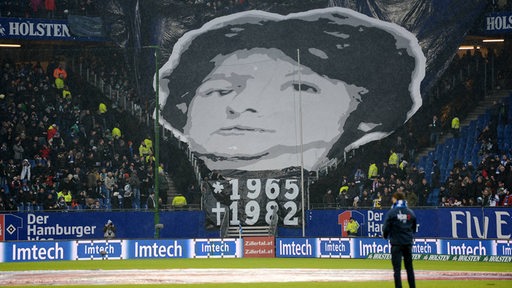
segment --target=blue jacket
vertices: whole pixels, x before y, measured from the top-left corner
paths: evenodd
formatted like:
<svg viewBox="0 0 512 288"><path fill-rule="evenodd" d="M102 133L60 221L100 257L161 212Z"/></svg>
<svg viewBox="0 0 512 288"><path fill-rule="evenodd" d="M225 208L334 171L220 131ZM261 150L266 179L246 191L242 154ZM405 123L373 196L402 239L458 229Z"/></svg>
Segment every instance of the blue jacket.
<svg viewBox="0 0 512 288"><path fill-rule="evenodd" d="M416 231L417 221L414 212L410 209L404 204L400 203L399 205L395 205L386 215L383 226L383 237L390 240L391 245L412 245L413 243L414 234Z"/></svg>

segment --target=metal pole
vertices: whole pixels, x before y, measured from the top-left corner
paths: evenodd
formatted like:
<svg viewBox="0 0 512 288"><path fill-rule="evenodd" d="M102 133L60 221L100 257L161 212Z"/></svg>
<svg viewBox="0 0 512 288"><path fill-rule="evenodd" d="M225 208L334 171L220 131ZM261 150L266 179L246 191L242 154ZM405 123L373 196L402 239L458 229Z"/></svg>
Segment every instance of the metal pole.
<svg viewBox="0 0 512 288"><path fill-rule="evenodd" d="M155 141L154 145L155 153L155 193L157 201L155 215L154 219L156 227L160 222L159 211L159 205L158 201L159 197L159 169L160 165L159 156L159 143L160 139L159 134L159 112L160 108L159 101L159 71L158 67L159 59L159 47L155 45L155 67L156 73L155 78L156 93L155 122ZM155 234L156 238L159 238L160 234L159 228L155 228Z"/></svg>
<svg viewBox="0 0 512 288"><path fill-rule="evenodd" d="M491 61L491 90L492 92L495 88L495 61L494 63L495 57L494 50L491 51L494 52L490 55L492 56Z"/></svg>
<svg viewBox="0 0 512 288"><path fill-rule="evenodd" d="M301 162L301 178L300 176L301 181L302 215L302 237L305 237L305 203L304 180L304 175L303 142L303 126L302 109L301 80L300 53L300 49L297 49L298 74L299 86L299 114L300 136L300 146L301 158L300 156Z"/></svg>
<svg viewBox="0 0 512 288"><path fill-rule="evenodd" d="M486 60L484 60L484 78L483 82L484 81L483 85L484 89L484 98L487 98L487 89L488 91L487 84L487 67L488 65Z"/></svg>
<svg viewBox="0 0 512 288"><path fill-rule="evenodd" d="M160 213L159 196L159 168L160 164L159 157L159 146L160 142L159 129L159 112L160 108L159 103L159 69L158 65L159 61L159 54L160 50L159 46L146 46L145 48L151 48L155 50L155 108L154 131L155 137L153 145L154 149L155 164L154 165L154 183L155 201L154 220L155 234L155 238L160 238L160 229L163 227L160 223L160 218L159 211Z"/></svg>

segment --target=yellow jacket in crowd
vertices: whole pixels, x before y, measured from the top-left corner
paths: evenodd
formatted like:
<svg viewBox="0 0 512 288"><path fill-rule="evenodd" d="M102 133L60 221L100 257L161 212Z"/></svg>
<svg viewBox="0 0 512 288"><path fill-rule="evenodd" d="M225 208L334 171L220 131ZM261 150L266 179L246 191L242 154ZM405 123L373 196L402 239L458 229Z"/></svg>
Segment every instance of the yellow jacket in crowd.
<svg viewBox="0 0 512 288"><path fill-rule="evenodd" d="M55 86L58 90L63 89L65 85L64 83L64 79L60 78L56 78L55 81Z"/></svg>
<svg viewBox="0 0 512 288"><path fill-rule="evenodd" d="M139 147L139 155L141 158L145 158L149 155L151 154L151 150L143 141Z"/></svg>
<svg viewBox="0 0 512 288"><path fill-rule="evenodd" d="M460 121L458 117L454 117L452 120L451 124L451 128L454 129L459 129L460 127Z"/></svg>
<svg viewBox="0 0 512 288"><path fill-rule="evenodd" d="M147 138L143 140L146 146L150 149L152 149L153 145L152 147L152 140L151 140L148 138Z"/></svg>
<svg viewBox="0 0 512 288"><path fill-rule="evenodd" d="M349 188L348 185L343 185L345 186L340 187L339 192L339 194L341 194L348 191Z"/></svg>
<svg viewBox="0 0 512 288"><path fill-rule="evenodd" d="M185 207L187 205L187 201L185 197L183 195L179 194L175 196L172 201L172 207L180 208L181 207Z"/></svg>
<svg viewBox="0 0 512 288"><path fill-rule="evenodd" d="M370 179L374 178L378 176L378 168L376 164L374 163L373 163L369 166L368 173L368 179Z"/></svg>
<svg viewBox="0 0 512 288"><path fill-rule="evenodd" d="M102 103L101 104L100 102L99 107L98 109L100 114L103 114L107 112L107 108L106 104Z"/></svg>
<svg viewBox="0 0 512 288"><path fill-rule="evenodd" d="M114 127L112 130L112 136L114 139L118 139L121 138L122 132L121 134L121 130L117 127Z"/></svg>
<svg viewBox="0 0 512 288"><path fill-rule="evenodd" d="M67 203L71 203L72 201L72 197L71 193L64 194L64 193L65 192L61 191L57 193L57 199L60 199L58 198L63 197L65 202Z"/></svg>
<svg viewBox="0 0 512 288"><path fill-rule="evenodd" d="M399 159L398 155L394 152L393 151L389 157L388 162L389 165L397 166L398 164Z"/></svg>
<svg viewBox="0 0 512 288"><path fill-rule="evenodd" d="M71 93L71 92L68 87L64 86L66 87L64 89L63 87L62 94L63 99L67 99L70 100L72 96Z"/></svg>

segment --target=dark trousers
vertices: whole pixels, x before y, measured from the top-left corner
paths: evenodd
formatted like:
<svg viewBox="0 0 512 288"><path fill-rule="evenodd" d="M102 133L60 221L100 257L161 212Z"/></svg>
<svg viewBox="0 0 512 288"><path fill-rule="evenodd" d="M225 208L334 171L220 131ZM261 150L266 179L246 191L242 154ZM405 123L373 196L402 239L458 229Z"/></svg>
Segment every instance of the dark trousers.
<svg viewBox="0 0 512 288"><path fill-rule="evenodd" d="M410 288L415 288L415 279L412 261L412 245L392 245L391 250L391 257L394 273L394 280L396 288L402 288L401 279L401 262L403 257L404 261L404 265L407 273L407 277Z"/></svg>

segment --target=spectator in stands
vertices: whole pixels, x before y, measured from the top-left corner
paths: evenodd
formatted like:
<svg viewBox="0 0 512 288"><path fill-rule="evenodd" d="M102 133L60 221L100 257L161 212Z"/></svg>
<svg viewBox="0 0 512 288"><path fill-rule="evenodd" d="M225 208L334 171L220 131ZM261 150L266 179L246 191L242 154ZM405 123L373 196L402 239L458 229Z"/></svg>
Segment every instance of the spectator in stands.
<svg viewBox="0 0 512 288"><path fill-rule="evenodd" d="M22 170L20 176L20 180L30 181L31 179L31 165L28 159L24 159L22 162L21 167L22 165Z"/></svg>
<svg viewBox="0 0 512 288"><path fill-rule="evenodd" d="M57 210L59 207L53 197L54 194L52 193L48 193L46 196L46 198L43 204L43 209L46 210Z"/></svg>
<svg viewBox="0 0 512 288"><path fill-rule="evenodd" d="M381 202L380 200L381 207L387 208L392 206L392 200L391 198L392 194L390 188L388 187L384 187L383 192L381 196Z"/></svg>
<svg viewBox="0 0 512 288"><path fill-rule="evenodd" d="M108 111L107 107L105 103L101 103L98 105L97 116L97 123L96 123L104 132L107 128L107 111Z"/></svg>
<svg viewBox="0 0 512 288"><path fill-rule="evenodd" d="M363 189L363 193L358 202L358 207L367 208L373 207L373 199L371 195L366 188L364 191Z"/></svg>
<svg viewBox="0 0 512 288"><path fill-rule="evenodd" d="M381 208L382 206L382 197L381 190L380 190L374 195L373 202L373 208Z"/></svg>
<svg viewBox="0 0 512 288"><path fill-rule="evenodd" d="M124 190L123 197L123 208L126 209L132 209L133 207L133 201L134 195L131 187L128 183L124 185L124 187L123 192Z"/></svg>
<svg viewBox="0 0 512 288"><path fill-rule="evenodd" d="M354 174L354 183L357 188L359 194L362 194L362 190L363 190L366 183L366 179L365 174L361 168L358 168Z"/></svg>
<svg viewBox="0 0 512 288"><path fill-rule="evenodd" d="M112 130L112 135L113 139L117 140L121 138L122 134L120 129L119 126L120 126L119 123L116 123L116 124Z"/></svg>
<svg viewBox="0 0 512 288"><path fill-rule="evenodd" d="M495 207L497 202L499 201L499 198L495 195L490 187L485 187L482 192L481 196L479 198L478 196L477 203L478 203L483 207Z"/></svg>
<svg viewBox="0 0 512 288"><path fill-rule="evenodd" d="M186 207L187 205L187 200L184 195L183 195L179 193L173 197L172 204L172 208L177 209L181 209Z"/></svg>
<svg viewBox="0 0 512 288"><path fill-rule="evenodd" d="M188 199L188 203L191 204L196 204L200 202L201 198L200 192L199 191L194 184L190 184L187 190L187 192L184 196Z"/></svg>
<svg viewBox="0 0 512 288"><path fill-rule="evenodd" d="M5 200L4 201L5 196L4 194L0 194L0 211L6 211L7 209L7 204Z"/></svg>
<svg viewBox="0 0 512 288"><path fill-rule="evenodd" d="M497 206L507 207L511 207L512 205L512 196L509 189L505 188L503 188L503 189L499 191L498 195L500 199L499 201L499 205Z"/></svg>
<svg viewBox="0 0 512 288"><path fill-rule="evenodd" d="M333 208L337 205L335 205L336 201L331 189L328 189L324 195L323 198L323 203L325 208Z"/></svg>
<svg viewBox="0 0 512 288"><path fill-rule="evenodd" d="M392 169L395 168L395 170L398 166L399 160L399 158L396 152L392 149L391 151L390 149L390 155L388 159L388 164Z"/></svg>
<svg viewBox="0 0 512 288"><path fill-rule="evenodd" d="M71 206L72 198L72 196L66 188L63 189L63 190L57 193L57 196L60 203L61 199L63 199L65 203L66 208L67 207ZM62 206L62 204L58 204L61 206Z"/></svg>
<svg viewBox="0 0 512 288"><path fill-rule="evenodd" d="M47 12L47 17L50 18L55 18L56 4L56 0L45 0L45 8Z"/></svg>
<svg viewBox="0 0 512 288"><path fill-rule="evenodd" d="M62 89L62 98L67 101L68 101L68 104L72 99L72 95L70 90L68 86L67 85L63 85L65 86Z"/></svg>
<svg viewBox="0 0 512 288"><path fill-rule="evenodd" d="M138 149L139 151L139 155L141 158L142 159L146 159L151 153L151 149L148 147L147 146L145 141L142 141Z"/></svg>
<svg viewBox="0 0 512 288"><path fill-rule="evenodd" d="M23 159L24 155L24 149L22 144L22 140L19 138L17 138L15 143L12 148L12 150L14 153L14 160L16 160L20 161Z"/></svg>
<svg viewBox="0 0 512 288"><path fill-rule="evenodd" d="M86 191L85 190L81 190L83 191L80 191L78 197L75 199L74 199L78 205L79 206L75 209L80 209L78 210L85 209L87 206L87 199L89 198Z"/></svg>
<svg viewBox="0 0 512 288"><path fill-rule="evenodd" d="M103 204L107 207L110 207L110 198L114 191L115 190L116 190L118 186L117 183L115 176L113 173L114 172L108 172L106 178L105 176L104 182L106 190L103 190L107 193L106 194L104 198L106 202Z"/></svg>
<svg viewBox="0 0 512 288"><path fill-rule="evenodd" d="M155 192L152 190L149 195L146 202L146 207L148 210L152 210L156 208L156 205Z"/></svg>
<svg viewBox="0 0 512 288"><path fill-rule="evenodd" d="M401 161L398 168L399 168L397 171L397 175L399 178L400 179L407 179L409 166L409 162L404 159L404 160Z"/></svg>
<svg viewBox="0 0 512 288"><path fill-rule="evenodd" d="M370 141L376 140L398 127L417 109L420 101L418 75L411 70L421 69L423 57L410 34L390 35L379 22L371 20L366 29L359 30L348 21L339 19L353 19L359 22L369 20L339 9L322 9L294 15L294 19L258 14L258 25L252 24L253 15L241 13L225 19L222 25L207 24L201 29L187 34L179 40L168 62L160 70L160 95L165 95L162 116L166 126L181 140L189 142L193 151L198 153L209 169L276 170L296 165L296 138L287 125L293 125L295 117L287 107L295 106L292 94L304 93L306 133L311 138L305 139L305 169L318 168L325 160ZM387 88L375 83L397 82L391 79L383 80L387 73L371 73L357 72L363 67L378 65L381 59L398 63L409 63L408 68L395 71L406 72L401 79L408 79L407 83L389 84L390 95L396 95L396 101L389 99L395 113L375 113L373 93ZM313 47L301 54L305 83L299 83L288 76L291 71L296 71L296 47ZM351 36L343 39L346 46L342 51L334 47L342 39L325 32L325 26ZM301 33L300 37L282 37L281 29L288 29L288 20L293 21L296 33ZM206 53L201 49L211 36L223 38ZM379 45L361 44L366 41L384 40L380 37L371 37L373 33L387 35L388 42ZM407 43L413 45L402 47L406 53L396 53L396 43ZM347 64L341 69L329 66L340 61ZM365 57L355 60L361 48L366 50ZM276 93L284 95L278 99L281 104L274 106ZM308 113L309 109L324 111L320 114ZM190 70L190 62L200 69ZM375 51L367 51L376 46L382 47ZM260 63L257 71L253 69L256 62ZM272 71L272 79L258 80L269 76ZM417 91L410 91L409 87L418 87ZM265 47L259 48L262 41L266 43ZM173 83L186 83L189 85L177 85ZM356 108L352 103L358 98ZM271 83L259 88L262 83ZM320 126L325 128L318 134ZM200 119L208 119L204 124ZM263 88L267 93L260 94ZM302 31L309 31L305 36ZM366 77L356 77L362 74Z"/></svg>
<svg viewBox="0 0 512 288"><path fill-rule="evenodd" d="M65 75L61 74L55 79L54 83L55 81L55 88L59 90L63 90L65 86L64 76Z"/></svg>
<svg viewBox="0 0 512 288"><path fill-rule="evenodd" d="M435 146L438 142L440 133L441 133L442 129L442 124L441 124L439 119L438 119L437 115L433 115L432 120L429 125L430 137L430 144L431 146Z"/></svg>
<svg viewBox="0 0 512 288"><path fill-rule="evenodd" d="M128 182L133 193L133 208L137 209L137 211L140 207L141 199L141 189L140 191L141 182L138 176L138 174L137 170L134 170L129 177Z"/></svg>
<svg viewBox="0 0 512 288"><path fill-rule="evenodd" d="M153 151L153 142L149 136L148 135L143 139L145 140L143 140L147 148L151 151Z"/></svg>
<svg viewBox="0 0 512 288"><path fill-rule="evenodd" d="M453 137L457 138L459 137L460 129L460 121L458 117L456 116L455 115L452 119L451 124L451 130Z"/></svg>
<svg viewBox="0 0 512 288"><path fill-rule="evenodd" d="M404 157L407 153L406 148L406 144L401 135L396 137L396 143L393 145L394 147L393 151L394 150L398 156L399 162L403 159L405 159Z"/></svg>
<svg viewBox="0 0 512 288"><path fill-rule="evenodd" d="M106 187L102 180L97 180L96 188L95 186L93 190L92 188L88 194L94 202L95 201L101 201L103 207L105 205L106 199L108 192ZM92 203L89 203L89 207L91 204Z"/></svg>
<svg viewBox="0 0 512 288"><path fill-rule="evenodd" d="M380 188L381 184L378 177L374 177L371 182L369 188L372 193L377 191Z"/></svg>
<svg viewBox="0 0 512 288"><path fill-rule="evenodd" d="M53 74L54 79L61 78L61 76L64 81L66 80L68 76L67 72L64 67L64 65L63 63L59 63L57 67L54 69Z"/></svg>
<svg viewBox="0 0 512 288"><path fill-rule="evenodd" d="M431 181L431 187L433 188L437 188L440 186L441 182L441 172L438 164L438 160L434 160L432 164Z"/></svg>
<svg viewBox="0 0 512 288"><path fill-rule="evenodd" d="M384 177L384 179L389 179L390 177L394 172L394 167L391 167L389 166L387 161L383 161L382 164L381 168L379 170L379 175L380 177Z"/></svg>
<svg viewBox="0 0 512 288"><path fill-rule="evenodd" d="M417 186L417 190L415 191L417 196L418 201L417 204L419 206L426 206L427 202L427 200L431 192L431 187L428 182L426 178L423 178L421 181L420 185Z"/></svg>
<svg viewBox="0 0 512 288"><path fill-rule="evenodd" d="M368 169L368 179L374 179L374 178L378 177L378 168L376 164L377 163L371 163Z"/></svg>
<svg viewBox="0 0 512 288"><path fill-rule="evenodd" d="M88 207L88 209L93 210L98 210L102 209L102 206L99 200L93 200L93 202L91 202L91 203Z"/></svg>
<svg viewBox="0 0 512 288"><path fill-rule="evenodd" d="M339 188L339 190L338 194L336 198L338 205L339 208L342 208L351 206L353 202L352 201L349 196L348 190L349 190L348 182L347 184L346 182L344 185ZM362 195L362 190L361 193Z"/></svg>
<svg viewBox="0 0 512 288"><path fill-rule="evenodd" d="M31 16L35 18L39 18L42 13L41 13L43 10L43 0L30 0Z"/></svg>

